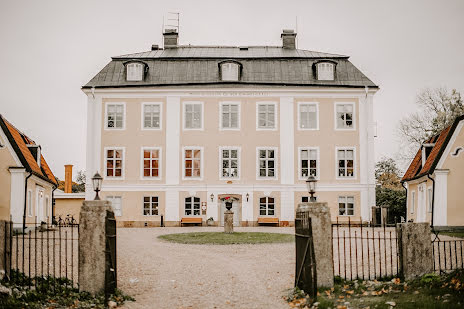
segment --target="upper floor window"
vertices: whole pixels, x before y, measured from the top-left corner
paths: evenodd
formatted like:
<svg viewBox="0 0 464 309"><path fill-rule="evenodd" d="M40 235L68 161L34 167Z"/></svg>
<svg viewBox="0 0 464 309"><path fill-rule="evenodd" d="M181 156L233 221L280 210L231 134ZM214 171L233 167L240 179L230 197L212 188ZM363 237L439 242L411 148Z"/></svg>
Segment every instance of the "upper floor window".
<svg viewBox="0 0 464 309"><path fill-rule="evenodd" d="M259 169L258 176L260 178L276 178L276 150L273 148L259 149L258 147L258 171Z"/></svg>
<svg viewBox="0 0 464 309"><path fill-rule="evenodd" d="M354 197L352 196L340 196L339 199L339 215L342 216L353 216L354 214Z"/></svg>
<svg viewBox="0 0 464 309"><path fill-rule="evenodd" d="M160 129L161 127L161 104L159 103L143 103L143 117L142 121L143 125L143 129Z"/></svg>
<svg viewBox="0 0 464 309"><path fill-rule="evenodd" d="M123 103L107 103L106 106L106 126L105 124L106 129L124 129L125 104Z"/></svg>
<svg viewBox="0 0 464 309"><path fill-rule="evenodd" d="M126 78L127 81L142 81L143 79L144 69L145 65L142 63L132 62L134 63L130 63L126 64L126 69L127 73Z"/></svg>
<svg viewBox="0 0 464 309"><path fill-rule="evenodd" d="M221 157L221 159L220 157L222 167L221 170L221 178L239 178L239 149L234 147L230 147L232 148L224 148L220 149Z"/></svg>
<svg viewBox="0 0 464 309"><path fill-rule="evenodd" d="M184 178L195 179L201 179L202 175L202 149L198 147L194 147L190 148L184 148L184 170L183 174Z"/></svg>
<svg viewBox="0 0 464 309"><path fill-rule="evenodd" d="M152 177L156 178L160 177L160 149L158 148L142 148L143 158L143 177L145 178Z"/></svg>
<svg viewBox="0 0 464 309"><path fill-rule="evenodd" d="M144 199L143 206L143 215L146 216L151 216L158 215L159 199L157 196L144 196L143 201Z"/></svg>
<svg viewBox="0 0 464 309"><path fill-rule="evenodd" d="M317 63L317 79L320 80L334 80L334 64L329 62L319 62L321 63Z"/></svg>
<svg viewBox="0 0 464 309"><path fill-rule="evenodd" d="M105 151L105 167L106 173L105 171L105 176L111 178L122 178L123 176L123 162L124 150L121 148L107 148Z"/></svg>
<svg viewBox="0 0 464 309"><path fill-rule="evenodd" d="M258 103L257 106L257 125L258 129L276 129L276 104L274 103Z"/></svg>
<svg viewBox="0 0 464 309"><path fill-rule="evenodd" d="M227 62L220 64L221 73L221 77L222 81L238 81L239 79L240 66L238 63L230 62Z"/></svg>
<svg viewBox="0 0 464 309"><path fill-rule="evenodd" d="M120 196L108 196L107 195L106 200L111 202L111 206L112 206L114 213L115 216L122 216L122 197Z"/></svg>
<svg viewBox="0 0 464 309"><path fill-rule="evenodd" d="M220 106L221 112L221 120L220 118L221 125L221 129L239 129L240 127L240 104L236 102L221 102Z"/></svg>
<svg viewBox="0 0 464 309"><path fill-rule="evenodd" d="M299 103L298 108L299 106L299 129L304 129L302 130L309 129L318 129L318 104L316 103Z"/></svg>
<svg viewBox="0 0 464 309"><path fill-rule="evenodd" d="M274 198L270 197L264 197L260 198L260 216L274 216L275 214L275 202Z"/></svg>
<svg viewBox="0 0 464 309"><path fill-rule="evenodd" d="M352 103L338 103L334 106L336 106L336 129L354 129L354 104Z"/></svg>
<svg viewBox="0 0 464 309"><path fill-rule="evenodd" d="M300 148L299 157L300 155L300 179L305 180L310 176L308 175L312 175L317 178L318 176L318 149L316 148Z"/></svg>
<svg viewBox="0 0 464 309"><path fill-rule="evenodd" d="M202 118L203 110L203 103L201 102L185 102L184 105L184 129L197 129L202 130L203 128L203 116Z"/></svg>
<svg viewBox="0 0 464 309"><path fill-rule="evenodd" d="M354 149L350 148L345 148L347 149L337 149L338 170L337 177L342 178L354 178Z"/></svg>
<svg viewBox="0 0 464 309"><path fill-rule="evenodd" d="M196 216L200 216L200 198L196 197L189 197L185 198L185 215L188 216L192 216L190 215Z"/></svg>

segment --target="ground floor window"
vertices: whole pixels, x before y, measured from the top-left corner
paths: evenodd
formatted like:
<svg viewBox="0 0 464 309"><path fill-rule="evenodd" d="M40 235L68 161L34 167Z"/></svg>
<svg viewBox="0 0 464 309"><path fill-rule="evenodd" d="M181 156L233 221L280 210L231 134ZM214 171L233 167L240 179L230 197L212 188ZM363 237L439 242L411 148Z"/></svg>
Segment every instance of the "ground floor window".
<svg viewBox="0 0 464 309"><path fill-rule="evenodd" d="M275 205L274 198L270 197L263 197L261 198L260 199L260 215L263 216L270 215L268 216L273 216L275 213Z"/></svg>
<svg viewBox="0 0 464 309"><path fill-rule="evenodd" d="M200 214L200 198L196 197L188 197L186 198L185 199L185 215L189 216L190 215L199 216Z"/></svg>
<svg viewBox="0 0 464 309"><path fill-rule="evenodd" d="M108 196L107 195L106 200L111 202L115 217L116 216L122 216L122 197L120 196Z"/></svg>
<svg viewBox="0 0 464 309"><path fill-rule="evenodd" d="M340 196L339 199L339 215L342 216L350 216L354 215L354 197L352 196Z"/></svg>
<svg viewBox="0 0 464 309"><path fill-rule="evenodd" d="M159 198L156 196L145 196L144 199L143 211L143 215L148 216L158 215Z"/></svg>

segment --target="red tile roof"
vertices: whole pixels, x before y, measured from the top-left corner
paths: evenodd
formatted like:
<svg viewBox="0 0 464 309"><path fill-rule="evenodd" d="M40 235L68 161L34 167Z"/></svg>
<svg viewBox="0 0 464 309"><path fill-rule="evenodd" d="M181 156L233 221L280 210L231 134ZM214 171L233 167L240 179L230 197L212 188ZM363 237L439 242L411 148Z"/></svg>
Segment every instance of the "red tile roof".
<svg viewBox="0 0 464 309"><path fill-rule="evenodd" d="M9 141L16 153L24 167L30 172L43 179L53 184L57 185L56 179L42 154L40 161L41 165L40 168L34 156L30 150L27 145L37 145L34 141L28 137L14 126L1 115L0 116L0 125L4 131Z"/></svg>
<svg viewBox="0 0 464 309"><path fill-rule="evenodd" d="M402 179L401 182L407 181L419 178L429 174L432 174L445 149L459 122L464 119L464 114L463 116L457 117L453 124L444 129L438 134L425 141L425 143L435 143L431 151L426 160L424 166L422 166L422 147L419 149Z"/></svg>

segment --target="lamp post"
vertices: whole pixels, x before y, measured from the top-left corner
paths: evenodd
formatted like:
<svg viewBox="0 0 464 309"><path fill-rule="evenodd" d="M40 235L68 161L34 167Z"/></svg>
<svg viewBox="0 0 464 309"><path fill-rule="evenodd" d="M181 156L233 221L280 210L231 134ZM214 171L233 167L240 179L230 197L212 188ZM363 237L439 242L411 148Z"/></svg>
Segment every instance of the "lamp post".
<svg viewBox="0 0 464 309"><path fill-rule="evenodd" d="M316 202L316 197L314 197L314 195L316 191L316 185L317 181L315 177L312 175L310 175L306 181L307 188L308 192L311 196L310 198L310 202Z"/></svg>
<svg viewBox="0 0 464 309"><path fill-rule="evenodd" d="M101 191L101 187L103 178L101 176L98 172L92 177L92 180L93 188L96 193L94 200L100 200L100 198L98 194L99 191Z"/></svg>

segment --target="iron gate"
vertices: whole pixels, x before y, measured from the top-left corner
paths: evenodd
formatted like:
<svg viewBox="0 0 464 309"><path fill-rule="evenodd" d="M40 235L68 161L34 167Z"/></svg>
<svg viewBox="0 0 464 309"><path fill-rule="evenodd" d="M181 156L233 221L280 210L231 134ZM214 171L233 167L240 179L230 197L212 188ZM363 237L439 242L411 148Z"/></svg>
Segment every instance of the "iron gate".
<svg viewBox="0 0 464 309"><path fill-rule="evenodd" d="M314 299L317 294L317 281L316 264L312 232L311 218L309 216L307 212L302 211L297 213L295 220L295 231L296 253L296 265L295 286L303 290Z"/></svg>
<svg viewBox="0 0 464 309"><path fill-rule="evenodd" d="M106 222L105 226L106 232L106 261L105 284L105 296L107 299L109 295L114 293L117 287L117 271L116 248L116 222L113 211L107 211Z"/></svg>

